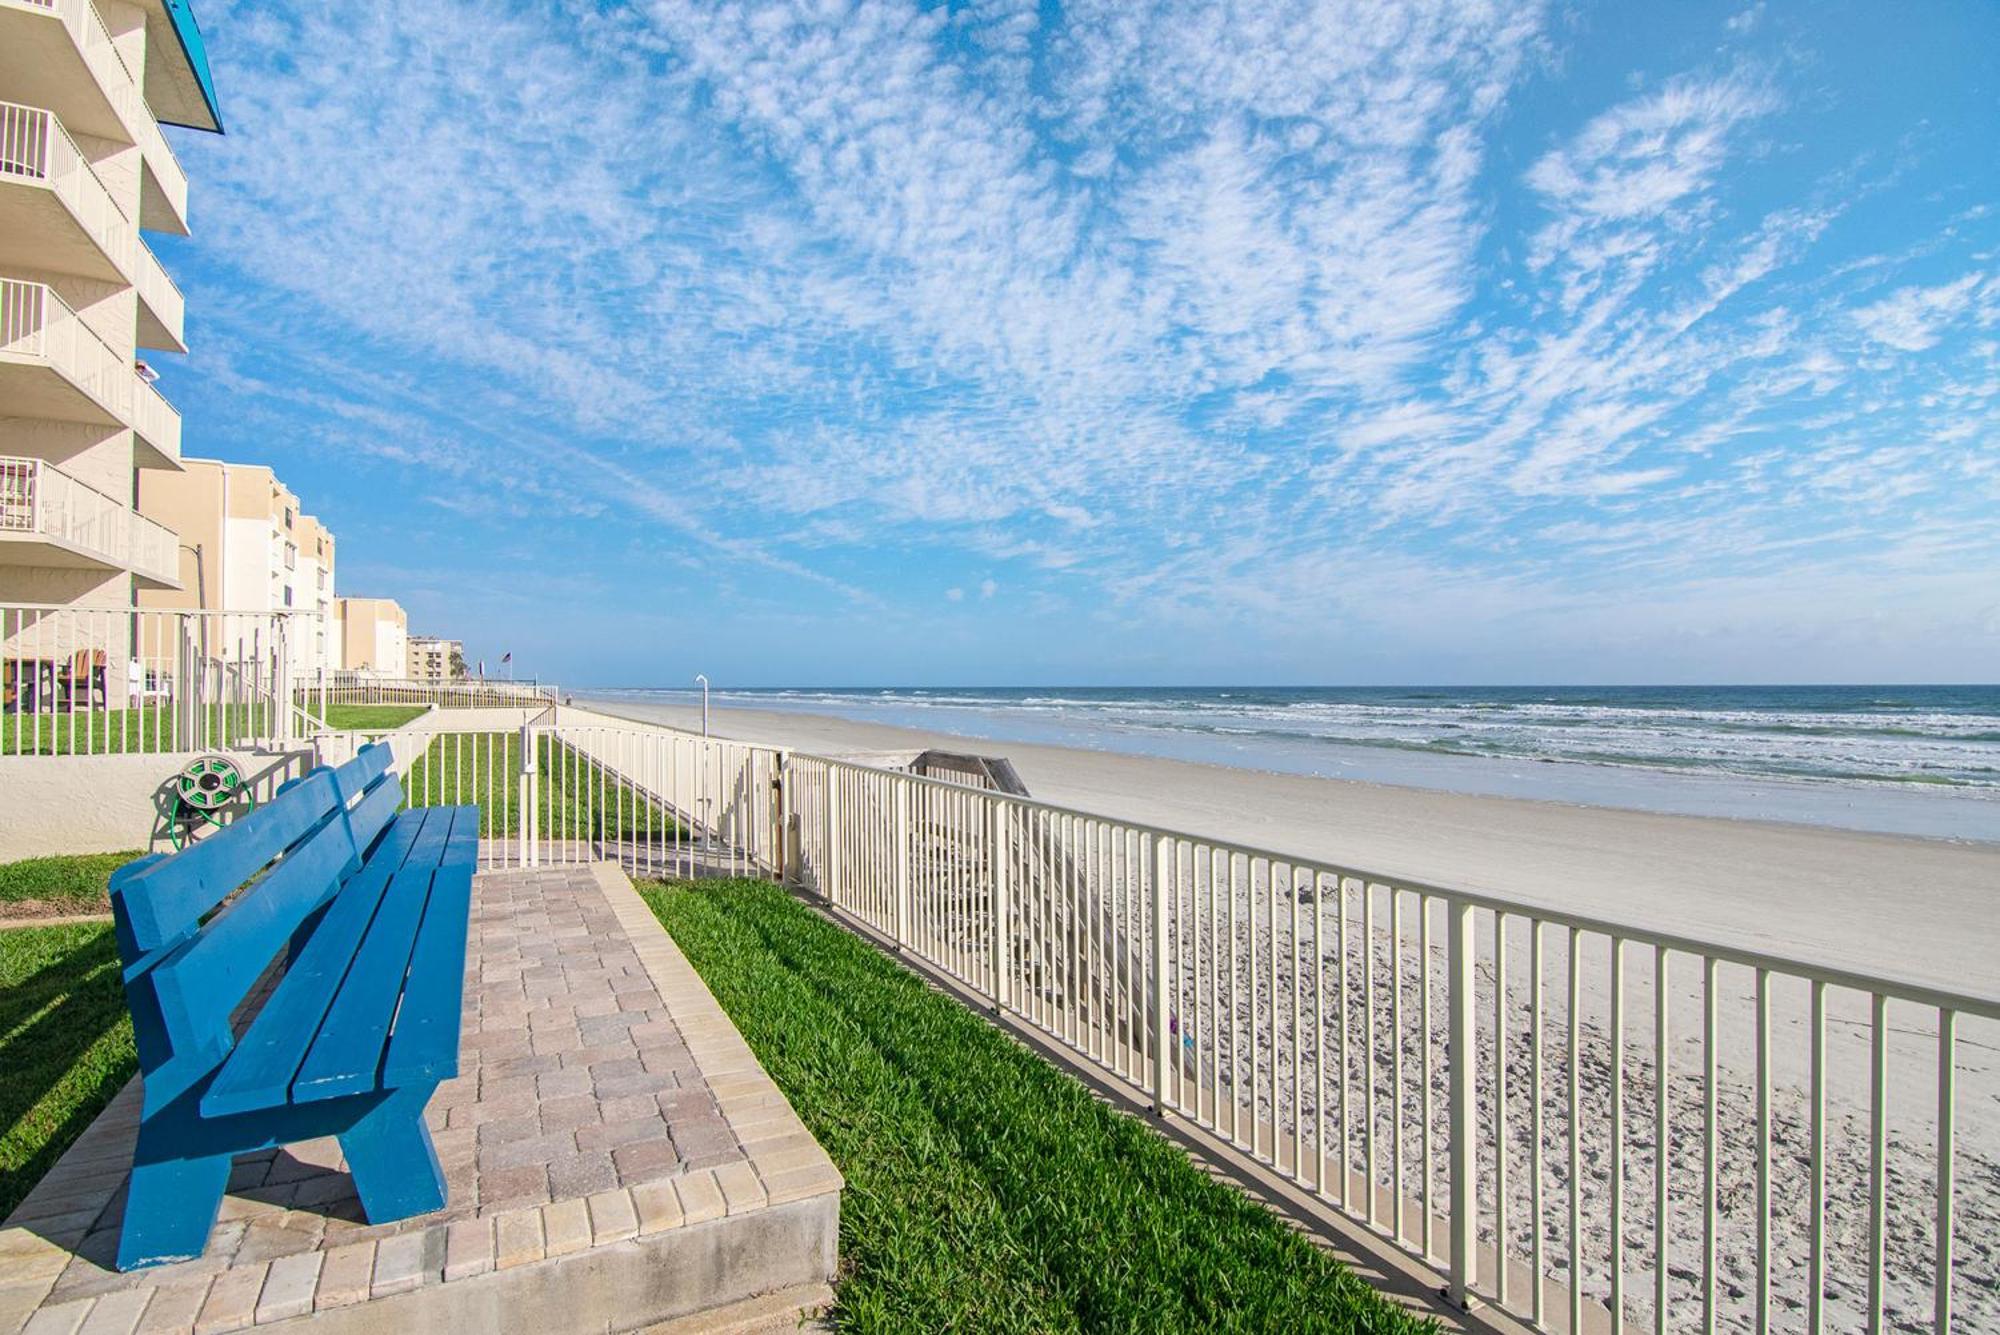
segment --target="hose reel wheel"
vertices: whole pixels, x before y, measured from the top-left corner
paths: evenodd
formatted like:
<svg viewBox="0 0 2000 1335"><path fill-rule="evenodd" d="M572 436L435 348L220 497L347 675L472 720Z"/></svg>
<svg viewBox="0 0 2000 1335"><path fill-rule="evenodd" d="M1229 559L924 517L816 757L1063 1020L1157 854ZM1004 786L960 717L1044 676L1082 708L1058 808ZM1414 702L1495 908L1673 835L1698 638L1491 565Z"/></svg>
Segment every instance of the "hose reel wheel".
<svg viewBox="0 0 2000 1335"><path fill-rule="evenodd" d="M218 811L234 802L245 793L246 787L242 773L233 761L224 756L203 756L189 763L176 778L176 793L182 803L198 812L207 813Z"/></svg>
<svg viewBox="0 0 2000 1335"><path fill-rule="evenodd" d="M257 795L234 760L224 755L207 755L196 758L169 780L168 789L172 796L165 829L175 849L183 848L208 829L218 829L256 809Z"/></svg>

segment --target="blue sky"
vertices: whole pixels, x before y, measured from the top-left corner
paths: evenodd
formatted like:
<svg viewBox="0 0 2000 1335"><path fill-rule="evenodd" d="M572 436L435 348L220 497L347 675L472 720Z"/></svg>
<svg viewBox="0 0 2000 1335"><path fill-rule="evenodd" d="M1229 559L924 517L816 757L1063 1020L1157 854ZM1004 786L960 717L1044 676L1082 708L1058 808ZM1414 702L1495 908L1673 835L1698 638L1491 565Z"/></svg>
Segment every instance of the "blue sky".
<svg viewBox="0 0 2000 1335"><path fill-rule="evenodd" d="M465 637L469 653L583 684L958 684L1986 680L2000 678L2000 15L1994 4L1402 4L765 3L201 2L229 134L174 133L194 184L194 238L154 242L188 294L190 357L162 368L193 453L272 463L339 536L342 589L403 599L417 628Z"/></svg>

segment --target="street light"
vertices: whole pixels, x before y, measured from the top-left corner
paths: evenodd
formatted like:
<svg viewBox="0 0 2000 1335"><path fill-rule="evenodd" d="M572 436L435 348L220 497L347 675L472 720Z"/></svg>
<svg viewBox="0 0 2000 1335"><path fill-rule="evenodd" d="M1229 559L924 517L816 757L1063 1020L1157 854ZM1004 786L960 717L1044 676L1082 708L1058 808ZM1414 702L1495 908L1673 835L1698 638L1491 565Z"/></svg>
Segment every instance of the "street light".
<svg viewBox="0 0 2000 1335"><path fill-rule="evenodd" d="M697 674L695 678L702 688L702 734L705 739L709 733L709 681L705 674Z"/></svg>

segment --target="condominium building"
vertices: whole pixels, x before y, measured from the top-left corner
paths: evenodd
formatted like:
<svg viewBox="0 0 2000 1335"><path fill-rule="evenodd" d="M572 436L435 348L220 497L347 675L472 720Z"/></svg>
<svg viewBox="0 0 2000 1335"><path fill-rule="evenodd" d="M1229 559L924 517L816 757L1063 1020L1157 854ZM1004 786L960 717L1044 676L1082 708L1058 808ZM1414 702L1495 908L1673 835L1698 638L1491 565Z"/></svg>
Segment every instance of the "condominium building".
<svg viewBox="0 0 2000 1335"><path fill-rule="evenodd" d="M340 597L335 599L335 616L340 629L342 670L394 678L403 676L408 668L408 642L407 615L396 600Z"/></svg>
<svg viewBox="0 0 2000 1335"><path fill-rule="evenodd" d="M267 466L188 457L179 472L150 472L140 475L139 513L178 533L180 550L179 588L140 591L138 605L149 608L201 608L259 615L231 619L223 634L248 633L249 623L268 628L271 613L291 613L289 659L295 670L306 673L340 666L332 650L333 544L331 535L313 517L302 513L298 496Z"/></svg>
<svg viewBox="0 0 2000 1335"><path fill-rule="evenodd" d="M139 477L180 471L181 423L140 351L183 352L183 297L142 238L142 231L188 234L187 180L159 126L166 123L219 132L220 120L202 41L186 0L0 0L0 608L29 604L130 609L136 590L174 589L183 581L173 529L138 512ZM0 651L13 650L23 622L40 615L18 611L0 622ZM99 644L118 672L130 646ZM116 628L119 619L106 616L91 624Z"/></svg>
<svg viewBox="0 0 2000 1335"><path fill-rule="evenodd" d="M310 615L311 621L303 664L307 671L334 671L340 668L339 626L335 613L335 537L314 516L300 515L297 536L298 566L295 582L296 596L295 606Z"/></svg>
<svg viewBox="0 0 2000 1335"><path fill-rule="evenodd" d="M415 680L438 683L451 682L464 674L463 641L427 636L410 636L408 640L408 676Z"/></svg>

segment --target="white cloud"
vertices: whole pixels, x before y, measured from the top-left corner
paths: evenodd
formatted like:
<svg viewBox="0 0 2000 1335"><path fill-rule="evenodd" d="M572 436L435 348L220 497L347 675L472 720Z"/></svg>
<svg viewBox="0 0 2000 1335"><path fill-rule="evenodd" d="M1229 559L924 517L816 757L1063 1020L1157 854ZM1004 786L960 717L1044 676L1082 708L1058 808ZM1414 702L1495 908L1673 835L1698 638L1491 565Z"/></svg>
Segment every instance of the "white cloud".
<svg viewBox="0 0 2000 1335"><path fill-rule="evenodd" d="M191 145L207 280L190 302L208 321L203 364L243 402L242 429L282 440L290 413L337 423L343 450L411 470L459 512L589 517L592 541L623 520L719 581L754 573L853 602L936 599L855 552L947 552L997 572L974 587L993 615L1037 601L1220 609L1218 590L1279 612L1286 597L1356 616L1454 571L1565 589L1772 557L1779 537L1834 523L1818 506L1931 507L1952 535L1974 531L1969 463L1995 436L1992 352L1929 368L1884 353L1936 350L1947 328L1992 324L2000 286L1982 276L1887 291L1900 259L1840 272L1810 265L1847 207L1846 180L1789 193L1753 171L1795 97L1775 65L1637 79L1629 96L1558 121L1522 122L1510 100L1528 78L1558 80L1562 32L1535 3L1078 3L1053 14L1025 0L948 10L905 3L655 0L630 10L411 0L328 11L216 0L203 16L227 64L232 136ZM1819 478L1783 467L1786 451L1824 442L1857 450ZM1423 548L1420 574L1390 562Z"/></svg>
<svg viewBox="0 0 2000 1335"><path fill-rule="evenodd" d="M1529 171L1527 180L1562 212L1596 221L1627 221L1654 217L1709 185L1724 162L1729 134L1737 127L1776 108L1775 99L1737 76L1710 80L1676 79L1656 94L1622 104L1597 116L1568 144L1543 156Z"/></svg>
<svg viewBox="0 0 2000 1335"><path fill-rule="evenodd" d="M1968 311L1984 276L1974 272L1952 282L1930 287L1904 286L1885 299L1853 311L1853 319L1868 336L1878 343L1906 352L1921 352L1937 345L1943 328Z"/></svg>

